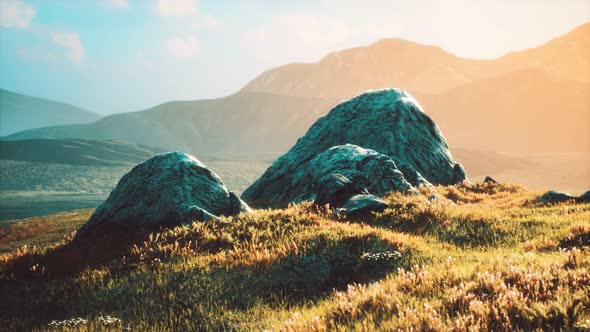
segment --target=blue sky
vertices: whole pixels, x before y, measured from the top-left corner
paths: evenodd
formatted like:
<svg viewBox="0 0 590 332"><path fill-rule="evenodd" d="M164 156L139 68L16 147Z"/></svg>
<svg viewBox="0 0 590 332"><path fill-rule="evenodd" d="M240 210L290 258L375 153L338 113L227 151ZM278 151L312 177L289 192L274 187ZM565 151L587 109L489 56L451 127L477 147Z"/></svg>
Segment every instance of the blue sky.
<svg viewBox="0 0 590 332"><path fill-rule="evenodd" d="M261 72L271 67L288 63L317 61L328 52L371 43L385 37L400 37L421 43L438 45L450 52L463 57L490 58L501 56L507 52L536 46L590 20L590 0L438 0L401 1L397 0L309 0L287 1L255 0L97 0L93 1L61 0L0 0L0 87L21 93L68 102L102 114L142 110L167 101L221 97L233 93Z"/></svg>

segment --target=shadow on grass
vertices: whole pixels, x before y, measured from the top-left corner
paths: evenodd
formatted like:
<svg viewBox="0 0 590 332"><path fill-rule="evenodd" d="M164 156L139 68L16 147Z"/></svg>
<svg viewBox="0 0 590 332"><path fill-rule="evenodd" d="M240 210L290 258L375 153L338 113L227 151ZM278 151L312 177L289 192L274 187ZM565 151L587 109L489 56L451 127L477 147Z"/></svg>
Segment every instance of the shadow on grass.
<svg viewBox="0 0 590 332"><path fill-rule="evenodd" d="M246 219L235 223L201 223L190 228L182 227L161 232L97 232L83 239L74 239L44 252L24 252L3 264L0 282L0 321L18 331L45 326L52 320L68 319L74 317L94 317L107 313L127 321L174 330L198 329L229 330L236 329L235 323L257 319L248 312L259 306L288 307L322 299L336 289L344 289L350 284L378 281L401 266L409 265L410 251L405 250L402 257L395 247L370 234L329 232L308 233L309 238L299 240L298 250L286 252L265 266L243 264L234 261L228 264L210 263L194 260L190 257L234 250L248 250L246 246L240 247L228 237L232 229L243 236L237 242L250 241L259 234L246 235L252 230L252 220ZM153 250L160 250L152 256L144 256ZM261 234L266 234L266 229L261 229Z"/></svg>

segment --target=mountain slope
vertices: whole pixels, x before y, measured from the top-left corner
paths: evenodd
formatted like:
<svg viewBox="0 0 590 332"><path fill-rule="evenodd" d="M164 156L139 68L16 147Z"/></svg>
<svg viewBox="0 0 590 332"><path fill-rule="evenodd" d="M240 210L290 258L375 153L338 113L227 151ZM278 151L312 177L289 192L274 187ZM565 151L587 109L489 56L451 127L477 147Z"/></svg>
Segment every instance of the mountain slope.
<svg viewBox="0 0 590 332"><path fill-rule="evenodd" d="M135 165L148 159L159 153L165 152L161 148L139 145L130 144L121 142L78 139L32 139L28 140L6 141L0 141L0 160L8 160L55 164L64 164L82 166L112 166Z"/></svg>
<svg viewBox="0 0 590 332"><path fill-rule="evenodd" d="M438 47L422 45L396 38L382 40L368 46L349 49L331 53L317 63L291 64L271 69L263 73L245 86L242 91L256 91L295 96L342 98L349 98L370 89L397 87L416 93L437 93L481 79L505 74L526 69L536 69L543 70L560 79L590 82L590 22L562 36L554 39L539 47L509 54L494 60L481 60L460 58L445 51Z"/></svg>
<svg viewBox="0 0 590 332"><path fill-rule="evenodd" d="M111 115L90 124L84 124L52 127L29 130L9 136L7 139L56 138L111 139L156 146L201 154L208 154L280 152L287 150L308 128L316 119L328 111L337 101L315 98L288 97L262 93L241 93L224 98L206 100L169 102L145 111Z"/></svg>
<svg viewBox="0 0 590 332"><path fill-rule="evenodd" d="M544 70L554 76L562 79L586 82L590 82L590 22L583 25L562 36L555 38L544 44L538 47L517 52L512 52L493 62L492 71L499 72L508 72L528 68L535 68Z"/></svg>
<svg viewBox="0 0 590 332"><path fill-rule="evenodd" d="M284 152L294 144L318 118L329 111L336 103L336 99L307 98L283 96L261 93L244 92L224 98L209 100L175 102L163 104L146 111L112 115L90 124L62 126L34 129L12 135L6 139L62 138L111 139L186 151L198 154L247 154L269 152ZM590 151L590 83L560 80L540 70L523 70L466 84L438 94L414 94L426 113L433 117L453 147L503 152L531 152Z"/></svg>
<svg viewBox="0 0 590 332"><path fill-rule="evenodd" d="M100 119L99 115L77 107L68 104L40 98L23 95L5 90L0 89L0 136L7 135L29 129L57 125L80 123L86 123Z"/></svg>
<svg viewBox="0 0 590 332"><path fill-rule="evenodd" d="M296 96L312 96L328 98L349 98L367 90L391 87L398 87L413 92L422 92L427 93L440 92L450 88L470 82L475 78L478 66L482 66L489 61L463 59L446 52L439 47L422 45L396 38L385 39L368 46L349 49L329 54L319 62L306 64L291 64L268 70L247 84L242 91L255 91Z"/></svg>
<svg viewBox="0 0 590 332"><path fill-rule="evenodd" d="M585 83L573 81L559 80L540 70L524 70L478 81L455 88L440 94L417 96L426 111L430 113L446 136L450 145L474 149L507 152L543 152L572 151L585 152L590 151L590 83Z"/></svg>

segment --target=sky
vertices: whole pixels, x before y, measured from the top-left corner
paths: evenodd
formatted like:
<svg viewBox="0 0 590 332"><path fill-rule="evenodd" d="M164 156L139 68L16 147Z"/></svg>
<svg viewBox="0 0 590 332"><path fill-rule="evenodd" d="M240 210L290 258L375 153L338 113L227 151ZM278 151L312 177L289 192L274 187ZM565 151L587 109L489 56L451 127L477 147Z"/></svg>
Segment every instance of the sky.
<svg viewBox="0 0 590 332"><path fill-rule="evenodd" d="M293 1L247 0L0 0L0 89L67 102L101 114L143 110L168 101L222 97L234 93L264 70L292 62L314 62L333 51L370 44L383 38L398 37L424 44L436 45L458 56L474 58L496 58L508 52L537 46L590 21L590 0L363 0L303 0Z"/></svg>

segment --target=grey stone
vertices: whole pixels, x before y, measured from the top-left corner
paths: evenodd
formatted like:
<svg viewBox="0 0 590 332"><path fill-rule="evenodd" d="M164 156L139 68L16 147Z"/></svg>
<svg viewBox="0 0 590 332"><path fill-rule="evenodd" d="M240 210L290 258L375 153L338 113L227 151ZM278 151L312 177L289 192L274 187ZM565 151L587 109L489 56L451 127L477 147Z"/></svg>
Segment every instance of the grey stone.
<svg viewBox="0 0 590 332"><path fill-rule="evenodd" d="M581 203L590 203L590 191L586 191L585 193L579 196L576 200L576 202Z"/></svg>
<svg viewBox="0 0 590 332"><path fill-rule="evenodd" d="M276 160L256 182L246 189L242 196L244 200L270 205L281 203L280 199L290 199L285 195L281 195L281 191L293 184L293 179L301 168L307 168L306 163L331 147L346 144L353 144L369 150L373 150L390 158L395 164L409 166L408 170L414 170L420 177L414 176L416 183L407 182L413 185L429 183L440 185L454 184L467 179L462 165L453 160L445 140L433 120L423 112L417 102L407 93L397 88L367 92L341 103L316 122L302 138L285 154Z"/></svg>
<svg viewBox="0 0 590 332"><path fill-rule="evenodd" d="M486 177L483 182L485 185L485 183L498 184L498 181L497 181L491 177L490 176L486 176Z"/></svg>
<svg viewBox="0 0 590 332"><path fill-rule="evenodd" d="M134 229L139 228L156 228L164 226L173 226L217 218L222 215L231 216L251 209L233 193L229 192L219 177L194 157L180 152L171 152L158 155L136 166L121 179L106 201L97 209L90 219L79 231L77 235L82 235L94 228L103 225L118 228Z"/></svg>
<svg viewBox="0 0 590 332"><path fill-rule="evenodd" d="M556 191L551 190L542 195L538 200L539 203L545 204L560 203L576 199L577 198L573 196L568 193Z"/></svg>
<svg viewBox="0 0 590 332"><path fill-rule="evenodd" d="M379 198L373 195L369 194L362 194L354 196L347 201L342 208L336 210L335 213L336 215L345 216L350 219L354 219L370 217L373 212L381 212L389 206L386 202Z"/></svg>

